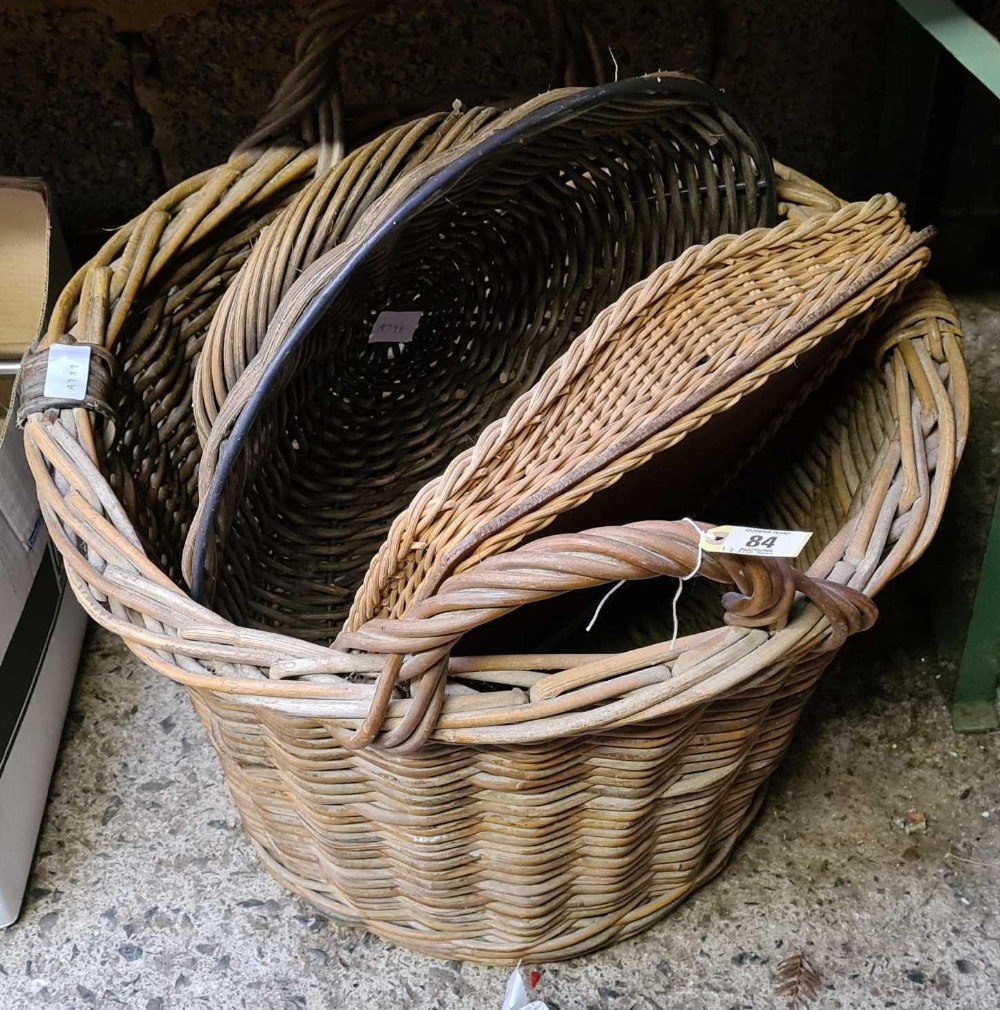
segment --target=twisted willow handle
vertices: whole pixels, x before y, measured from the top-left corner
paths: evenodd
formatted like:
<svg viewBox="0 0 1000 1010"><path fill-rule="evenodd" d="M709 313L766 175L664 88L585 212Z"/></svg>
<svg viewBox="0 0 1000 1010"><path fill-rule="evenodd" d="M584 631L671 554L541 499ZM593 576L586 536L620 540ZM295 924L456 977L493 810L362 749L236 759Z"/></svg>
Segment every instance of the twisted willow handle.
<svg viewBox="0 0 1000 1010"><path fill-rule="evenodd" d="M722 597L726 624L780 630L787 622L797 591L813 602L827 618L831 631L822 648L836 650L850 634L869 628L878 616L874 603L861 593L832 582L811 578L793 568L786 560L704 553L699 561L698 535L688 522L650 521L548 537L485 560L444 581L435 595L413 606L407 618L376 619L338 638L337 647L387 655L367 719L351 743L359 748L372 742L384 723L394 688L401 682L415 681L410 708L402 722L379 742L381 746L407 751L418 749L432 733L444 700L444 686L450 650L464 634L529 603L539 602L570 591L625 580L647 579L659 576L688 577L697 566L699 576L736 588Z"/></svg>
<svg viewBox="0 0 1000 1010"><path fill-rule="evenodd" d="M339 42L362 21L404 0L320 0L314 7L307 24L297 39L294 65L250 135L237 147L236 152L267 145L298 125L307 142L320 144L320 171L333 166L346 150L346 123L338 54ZM594 31L572 0L509 0L523 10L544 35L551 54L550 87L604 83L609 77L607 50L597 42ZM414 9L418 0L405 0Z"/></svg>

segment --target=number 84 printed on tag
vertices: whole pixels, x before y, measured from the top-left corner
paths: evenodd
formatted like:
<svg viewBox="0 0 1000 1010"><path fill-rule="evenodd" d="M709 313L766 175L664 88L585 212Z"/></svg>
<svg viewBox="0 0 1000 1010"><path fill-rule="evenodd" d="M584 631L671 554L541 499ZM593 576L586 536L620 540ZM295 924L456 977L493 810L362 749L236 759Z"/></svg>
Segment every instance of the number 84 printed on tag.
<svg viewBox="0 0 1000 1010"><path fill-rule="evenodd" d="M799 555L812 536L812 532L789 530L779 530L741 526L723 525L704 531L701 537L701 549L708 552L755 556L793 558Z"/></svg>

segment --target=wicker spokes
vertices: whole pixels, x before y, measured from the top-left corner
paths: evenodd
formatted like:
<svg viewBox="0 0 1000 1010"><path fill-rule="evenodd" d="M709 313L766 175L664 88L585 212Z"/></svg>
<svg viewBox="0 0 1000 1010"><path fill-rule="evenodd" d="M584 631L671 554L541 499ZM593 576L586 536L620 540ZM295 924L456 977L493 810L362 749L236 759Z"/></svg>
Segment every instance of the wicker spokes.
<svg viewBox="0 0 1000 1010"><path fill-rule="evenodd" d="M654 268L692 244L769 221L775 193L761 145L714 90L691 80L663 75L589 90L549 93L496 120L470 144L444 153L404 175L355 228L350 239L315 263L292 288L257 355L231 388L209 434L201 467L201 507L185 555L186 572L198 597L218 574L214 607L242 624L280 628L300 638L328 642L339 632L362 576L393 518L427 480L435 476L544 371L601 309ZM371 326L385 309L423 313L412 343L369 344ZM236 358L249 359L240 327L212 349L215 360L232 340ZM205 362L222 385L227 365Z"/></svg>

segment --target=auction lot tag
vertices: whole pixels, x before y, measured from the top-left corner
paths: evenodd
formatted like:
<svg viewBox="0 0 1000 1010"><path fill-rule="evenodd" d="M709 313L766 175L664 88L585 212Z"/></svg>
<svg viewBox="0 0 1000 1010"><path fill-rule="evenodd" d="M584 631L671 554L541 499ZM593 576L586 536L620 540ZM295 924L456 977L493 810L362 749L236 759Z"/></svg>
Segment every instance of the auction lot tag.
<svg viewBox="0 0 1000 1010"><path fill-rule="evenodd" d="M381 312L375 322L369 336L368 343L407 343L412 340L423 313L422 311L395 311L387 310Z"/></svg>
<svg viewBox="0 0 1000 1010"><path fill-rule="evenodd" d="M53 344L49 348L43 394L46 398L81 400L85 398L88 384L91 349L89 344Z"/></svg>
<svg viewBox="0 0 1000 1010"><path fill-rule="evenodd" d="M793 558L798 556L812 536L812 532L789 530L780 530L728 525L722 525L703 531L701 539L701 549L708 552L767 557Z"/></svg>

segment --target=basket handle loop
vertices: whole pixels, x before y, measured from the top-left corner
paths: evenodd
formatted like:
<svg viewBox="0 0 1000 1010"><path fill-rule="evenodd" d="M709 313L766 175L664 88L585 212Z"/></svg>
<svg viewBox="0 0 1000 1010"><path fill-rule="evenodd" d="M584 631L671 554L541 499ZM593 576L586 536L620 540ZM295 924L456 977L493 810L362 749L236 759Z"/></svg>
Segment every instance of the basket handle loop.
<svg viewBox="0 0 1000 1010"><path fill-rule="evenodd" d="M484 560L443 582L436 594L413 606L404 619L375 619L337 639L337 647L387 655L367 719L351 743L358 748L372 742L382 728L394 690L399 683L415 682L408 712L400 724L379 741L381 746L408 751L421 747L433 731L444 700L444 686L450 650L463 635L526 604L548 599L566 592L624 580L689 576L698 561L698 537L693 524L685 521L651 521L551 536ZM793 568L785 559L749 557L704 553L698 575L735 588L722 598L726 624L777 631L785 627L798 592L817 606L829 622L830 632L820 649L835 650L848 636L872 626L878 613L873 602L862 593L830 581L814 579Z"/></svg>
<svg viewBox="0 0 1000 1010"><path fill-rule="evenodd" d="M297 126L306 142L320 145L318 172L330 168L344 156L347 144L347 128L338 52L341 40L364 20L404 0L317 0L296 44L293 69L287 74L252 133L236 148L236 153L270 144ZM551 58L550 86L598 84L609 80L608 57L604 47L598 44L592 27L572 0L509 0L513 5L523 9L535 26L545 35ZM398 119L405 110L395 109L367 124L368 128L378 130L389 121ZM415 0L406 0L413 9L420 9ZM409 110L413 115L422 110L417 108Z"/></svg>

